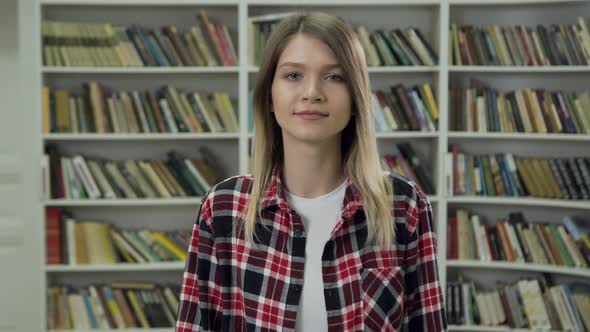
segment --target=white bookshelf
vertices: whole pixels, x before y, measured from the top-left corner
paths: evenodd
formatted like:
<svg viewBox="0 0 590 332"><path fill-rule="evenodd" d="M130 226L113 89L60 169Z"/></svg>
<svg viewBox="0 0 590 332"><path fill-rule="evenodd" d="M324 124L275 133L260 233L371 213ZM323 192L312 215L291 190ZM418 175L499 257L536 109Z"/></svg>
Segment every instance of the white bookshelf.
<svg viewBox="0 0 590 332"><path fill-rule="evenodd" d="M46 272L59 273L82 272L120 272L143 271L180 271L184 270L185 262L157 262L159 263L139 264L126 263L110 264L105 264L97 265L99 264L87 265L46 265Z"/></svg>
<svg viewBox="0 0 590 332"><path fill-rule="evenodd" d="M590 73L590 66L449 66L449 72L484 73Z"/></svg>
<svg viewBox="0 0 590 332"><path fill-rule="evenodd" d="M477 326L475 325L471 326L467 326L449 325L449 331L460 331L483 332L498 332L502 331L517 332L524 332L535 331L530 329L514 329L507 326ZM547 330L547 332L558 332L551 330Z"/></svg>
<svg viewBox="0 0 590 332"><path fill-rule="evenodd" d="M462 207L496 216L515 210L524 210L525 216L550 214L555 222L570 212L590 213L590 201L568 201L533 198L447 197L444 160L449 144L456 143L467 151L501 152L512 149L530 155L590 155L589 135L474 133L449 131L448 89L451 80L475 77L485 81L494 88L542 87L567 90L588 89L590 66L519 67L515 66L452 66L448 64L448 27L450 23L483 25L493 23L504 25L523 23L527 24L572 23L581 15L590 16L590 1L573 0L366 0L295 0L37 0L33 5L24 6L20 16L32 26L26 33L34 45L28 46L36 61L27 68L31 100L26 103L29 107L18 111L35 112L37 131L29 143L41 158L45 143L57 144L63 153L88 152L113 159L162 157L170 148L198 157L197 147L206 145L216 152L229 175L247 173L248 149L252 134L248 132L248 91L253 88L258 68L249 64L248 53L247 19L251 16L301 9L323 11L349 18L353 24L364 24L367 28L416 26L423 31L439 55L439 65L432 66L370 67L369 72L372 89L385 88L400 82L409 85L428 82L434 87L441 114L438 131L378 133L377 137L381 154L390 153L393 143L410 142L426 164L437 191L429 197L433 207L439 248L439 270L443 292L448 278L459 270L487 273L497 279L508 275L515 276L522 272L549 273L564 277L590 280L590 270L529 264L515 264L499 262L446 261L446 220L453 208ZM237 111L240 127L237 133L201 134L41 134L41 87L44 82L76 90L82 82L95 79L114 89L125 88L153 89L167 82L183 89L199 89L228 92ZM210 19L223 21L228 26L238 53L239 65L234 67L108 68L80 67L48 67L41 64L40 22L43 17L86 22L107 21L122 25L137 23L153 28L172 23L181 29L198 24L193 13L202 8L208 11ZM100 218L130 227L138 226L170 229L192 227L201 198L90 200L47 200L39 197L35 221L36 238L44 239L44 208L52 206L64 207L77 218ZM42 282L36 288L40 307L35 316L40 331L44 329L45 315L45 288L53 282L71 281L78 284L119 280L181 281L184 263L170 263L98 265L42 266ZM459 331L512 331L505 327L452 327L448 330ZM43 247L36 255L45 258L45 251ZM169 328L149 331L173 331ZM129 329L124 331L136 332L144 330ZM36 188L41 191L40 179Z"/></svg>
<svg viewBox="0 0 590 332"><path fill-rule="evenodd" d="M525 263L505 262L496 261L486 262L474 260L447 260L447 268L462 269L504 270L515 271L532 271L536 272L549 273L572 276L577 276L586 278L590 278L590 269L586 268L579 268L563 266L540 264Z"/></svg>

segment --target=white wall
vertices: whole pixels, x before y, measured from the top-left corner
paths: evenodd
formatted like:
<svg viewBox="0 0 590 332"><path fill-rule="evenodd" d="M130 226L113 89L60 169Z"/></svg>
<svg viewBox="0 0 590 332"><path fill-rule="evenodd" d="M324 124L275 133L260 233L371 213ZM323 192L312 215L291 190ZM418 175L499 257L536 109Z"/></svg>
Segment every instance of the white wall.
<svg viewBox="0 0 590 332"><path fill-rule="evenodd" d="M22 35L27 24L19 15L24 7L31 8L29 14L34 13L35 1L23 0L0 0L0 332L15 332L42 331L43 323L39 319L44 299L42 288L42 258L38 254L42 249L43 241L39 237L39 215L42 211L35 202L40 197L36 193L37 187L33 184L38 183L37 171L39 162L34 160L36 145L32 138L37 127L34 123L35 99L28 96L25 87L35 83L34 67L35 59L29 52L33 49L33 30L29 23L26 29L29 36Z"/></svg>

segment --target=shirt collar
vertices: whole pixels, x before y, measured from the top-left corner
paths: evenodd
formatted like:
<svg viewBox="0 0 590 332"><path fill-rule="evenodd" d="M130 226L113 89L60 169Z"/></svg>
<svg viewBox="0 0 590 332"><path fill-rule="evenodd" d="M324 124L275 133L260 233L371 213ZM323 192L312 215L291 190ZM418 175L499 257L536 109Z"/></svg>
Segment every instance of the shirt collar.
<svg viewBox="0 0 590 332"><path fill-rule="evenodd" d="M263 194L262 199L261 210L263 210L276 205L285 210L289 210L290 206L287 201L283 185L281 179L281 163L276 163L273 167L271 175L271 181L269 186ZM362 209L362 205L360 195L358 191L352 182L349 177L346 177L346 188L341 213L343 218L349 218L355 214L358 209Z"/></svg>

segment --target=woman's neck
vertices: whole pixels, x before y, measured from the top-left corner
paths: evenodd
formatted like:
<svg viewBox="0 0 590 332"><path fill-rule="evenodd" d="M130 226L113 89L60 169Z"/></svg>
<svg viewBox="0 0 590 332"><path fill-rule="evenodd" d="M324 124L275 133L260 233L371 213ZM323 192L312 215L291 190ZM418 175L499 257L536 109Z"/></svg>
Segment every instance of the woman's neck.
<svg viewBox="0 0 590 332"><path fill-rule="evenodd" d="M290 193L299 197L312 198L328 193L339 187L346 178L342 162L340 143L338 140L337 144L312 145L305 143L293 144L285 145L284 152L284 162L282 166L282 182Z"/></svg>

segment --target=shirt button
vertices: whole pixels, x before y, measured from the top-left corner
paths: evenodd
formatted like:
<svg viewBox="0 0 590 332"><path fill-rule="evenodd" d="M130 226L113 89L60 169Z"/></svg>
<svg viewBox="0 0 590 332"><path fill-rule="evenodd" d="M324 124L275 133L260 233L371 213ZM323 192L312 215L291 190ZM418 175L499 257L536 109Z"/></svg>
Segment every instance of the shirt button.
<svg viewBox="0 0 590 332"><path fill-rule="evenodd" d="M301 290L301 286L296 284L292 284L294 285L291 285L292 290L297 293L299 293Z"/></svg>
<svg viewBox="0 0 590 332"><path fill-rule="evenodd" d="M302 234L302 230L298 229L297 230L296 229L294 233L295 235L296 236L301 236Z"/></svg>

